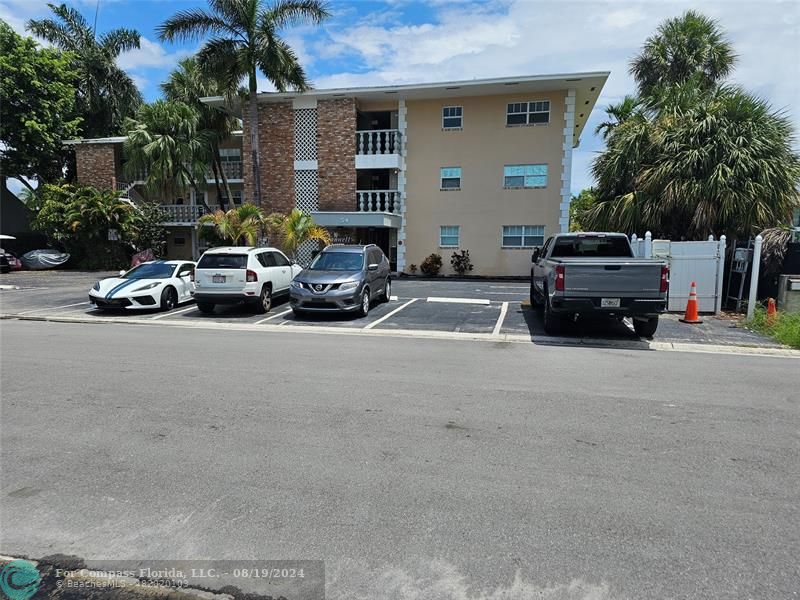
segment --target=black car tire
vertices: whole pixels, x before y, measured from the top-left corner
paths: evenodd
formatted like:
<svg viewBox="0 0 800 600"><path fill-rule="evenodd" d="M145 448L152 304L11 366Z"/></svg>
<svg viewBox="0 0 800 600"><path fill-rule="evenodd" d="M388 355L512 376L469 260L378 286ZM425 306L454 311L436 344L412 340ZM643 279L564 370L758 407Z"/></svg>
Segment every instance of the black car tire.
<svg viewBox="0 0 800 600"><path fill-rule="evenodd" d="M178 302L178 294L174 287L169 286L164 288L161 295L160 307L162 311L168 311L173 309L177 306Z"/></svg>
<svg viewBox="0 0 800 600"><path fill-rule="evenodd" d="M272 306L272 291L270 285L265 285L262 289L261 293L259 296L259 300L256 306L256 314L263 314L268 313Z"/></svg>
<svg viewBox="0 0 800 600"><path fill-rule="evenodd" d="M549 335L557 335L562 332L564 320L563 317L552 311L550 303L546 298L544 305L543 324L545 332Z"/></svg>
<svg viewBox="0 0 800 600"><path fill-rule="evenodd" d="M652 337L655 333L657 329L660 317L656 316L645 319L641 319L633 318L633 324L634 330L639 337Z"/></svg>
<svg viewBox="0 0 800 600"><path fill-rule="evenodd" d="M211 303L201 302L197 302L197 307L200 312L206 314L213 314L215 308L215 304Z"/></svg>
<svg viewBox="0 0 800 600"><path fill-rule="evenodd" d="M358 316L362 317L366 317L368 315L370 306L370 293L368 288L364 288L362 292L361 298L361 302L358 311Z"/></svg>
<svg viewBox="0 0 800 600"><path fill-rule="evenodd" d="M384 292L382 298L382 302L389 302L391 297L391 280L388 276L385 283Z"/></svg>
<svg viewBox="0 0 800 600"><path fill-rule="evenodd" d="M530 302L532 310L540 310L543 306L540 300L535 287L533 281L531 281L530 288Z"/></svg>

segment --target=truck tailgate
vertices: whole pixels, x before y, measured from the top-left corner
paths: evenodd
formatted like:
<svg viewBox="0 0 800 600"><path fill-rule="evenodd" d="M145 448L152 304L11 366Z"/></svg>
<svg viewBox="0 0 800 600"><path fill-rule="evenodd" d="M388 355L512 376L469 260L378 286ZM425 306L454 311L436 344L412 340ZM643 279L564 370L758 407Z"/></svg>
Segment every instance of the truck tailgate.
<svg viewBox="0 0 800 600"><path fill-rule="evenodd" d="M599 296L626 298L659 298L661 281L661 264L655 261L651 263L612 261L606 260L596 263L587 261L575 262L564 262L565 270L565 295L578 297Z"/></svg>

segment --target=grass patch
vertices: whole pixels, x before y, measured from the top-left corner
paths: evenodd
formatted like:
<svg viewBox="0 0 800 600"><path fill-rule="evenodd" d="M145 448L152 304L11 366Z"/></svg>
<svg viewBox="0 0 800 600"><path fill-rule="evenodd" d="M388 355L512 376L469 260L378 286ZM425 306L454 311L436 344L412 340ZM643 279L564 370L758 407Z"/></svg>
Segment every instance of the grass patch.
<svg viewBox="0 0 800 600"><path fill-rule="evenodd" d="M766 310L762 307L757 307L752 320L748 322L748 325L757 331L771 337L780 343L790 346L800 350L800 313L787 313L779 311L772 323L767 322Z"/></svg>

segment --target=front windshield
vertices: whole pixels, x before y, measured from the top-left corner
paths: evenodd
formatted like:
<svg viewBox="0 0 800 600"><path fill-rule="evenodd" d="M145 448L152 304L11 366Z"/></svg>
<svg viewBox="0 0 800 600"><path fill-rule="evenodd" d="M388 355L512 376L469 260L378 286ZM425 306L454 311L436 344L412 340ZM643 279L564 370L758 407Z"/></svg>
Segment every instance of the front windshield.
<svg viewBox="0 0 800 600"><path fill-rule="evenodd" d="M362 269L363 265L363 256L361 253L349 252L323 252L316 257L309 267L310 270L341 271L358 271Z"/></svg>
<svg viewBox="0 0 800 600"><path fill-rule="evenodd" d="M147 263L136 266L121 277L127 279L163 279L170 278L176 266L172 264L160 263Z"/></svg>

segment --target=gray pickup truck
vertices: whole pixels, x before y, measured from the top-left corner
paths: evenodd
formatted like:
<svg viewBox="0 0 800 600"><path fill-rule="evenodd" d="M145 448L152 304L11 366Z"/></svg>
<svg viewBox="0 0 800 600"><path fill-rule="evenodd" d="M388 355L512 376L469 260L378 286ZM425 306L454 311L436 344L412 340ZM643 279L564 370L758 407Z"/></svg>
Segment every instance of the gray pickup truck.
<svg viewBox="0 0 800 600"><path fill-rule="evenodd" d="M662 260L635 258L626 235L619 233L570 233L554 235L547 240L543 247L534 249L532 257L530 300L533 307L543 309L545 331L549 334L560 333L564 321L579 315L604 315L617 318L631 317L637 335L651 338L658 326L658 316L666 310L668 285L668 265Z"/></svg>

